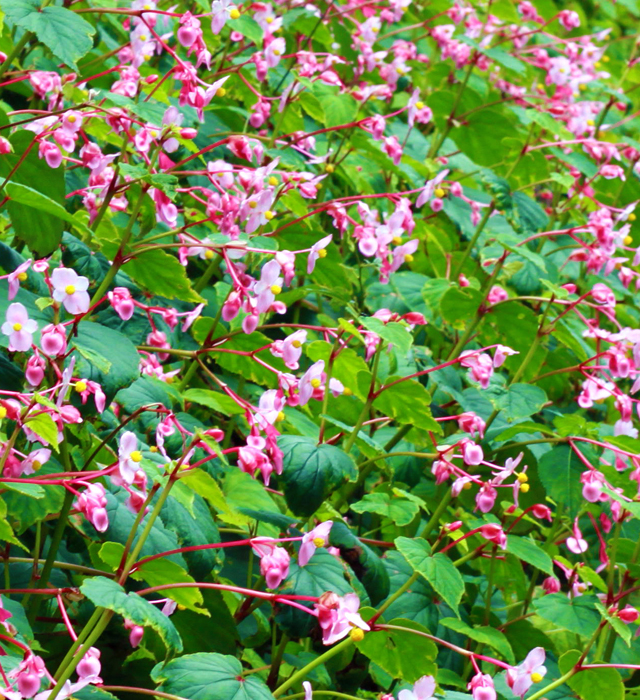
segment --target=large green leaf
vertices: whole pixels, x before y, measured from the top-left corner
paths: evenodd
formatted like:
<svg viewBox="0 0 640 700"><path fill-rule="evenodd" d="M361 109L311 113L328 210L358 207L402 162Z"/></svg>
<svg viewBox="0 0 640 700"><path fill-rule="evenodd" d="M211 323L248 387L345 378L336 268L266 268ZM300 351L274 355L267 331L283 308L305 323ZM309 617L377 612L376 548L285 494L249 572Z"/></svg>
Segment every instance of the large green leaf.
<svg viewBox="0 0 640 700"><path fill-rule="evenodd" d="M327 497L339 486L346 481L354 481L359 476L353 459L338 447L325 444L318 445L313 439L302 436L285 435L279 438L278 443L283 453L283 472L280 478L288 505L295 514L303 516L311 516Z"/></svg>
<svg viewBox="0 0 640 700"><path fill-rule="evenodd" d="M243 676L242 664L233 656L214 653L197 653L183 656L164 665L156 665L151 674L154 681L161 684L158 689L162 692L191 700L273 700L273 696L264 682L254 674Z"/></svg>
<svg viewBox="0 0 640 700"><path fill-rule="evenodd" d="M429 544L421 538L412 539L404 537L397 537L395 543L397 548L414 570L424 577L438 594L444 599L456 614L458 614L458 607L465 590L462 577L452 561L444 554L440 553L432 554Z"/></svg>
<svg viewBox="0 0 640 700"><path fill-rule="evenodd" d="M558 627L582 636L588 637L594 633L600 621L600 616L595 607L595 598L591 596L582 596L571 600L561 593L555 593L543 597L536 601L535 608L538 615L553 623Z"/></svg>
<svg viewBox="0 0 640 700"><path fill-rule="evenodd" d="M81 592L98 607L109 609L143 627L151 627L160 635L169 653L177 653L182 651L182 641L169 617L163 614L160 609L136 593L127 593L119 584L112 580L104 577L86 578L80 587Z"/></svg>
<svg viewBox="0 0 640 700"><path fill-rule="evenodd" d="M619 672L614 668L599 668L583 670L573 676L566 682L581 700L601 700L605 698L609 700L623 700L625 696L625 689ZM562 674L566 673L574 667L581 657L581 651L575 649L566 652L559 659L559 668Z"/></svg>
<svg viewBox="0 0 640 700"><path fill-rule="evenodd" d="M507 551L513 554L519 559L528 563L542 571L552 576L554 576L553 563L550 557L542 548L540 543L537 543L530 539L525 537L520 537L513 535L507 535Z"/></svg>
<svg viewBox="0 0 640 700"><path fill-rule="evenodd" d="M424 430L430 430L440 435L442 431L438 423L433 419L430 407L431 397L425 387L416 380L405 380L397 383L383 390L373 402L373 406L384 414L395 418L398 422L412 424ZM399 377L389 377L386 384L392 384Z"/></svg>
<svg viewBox="0 0 640 700"><path fill-rule="evenodd" d="M582 495L582 486L580 482L580 476L585 467L568 445L559 445L546 452L538 461L538 475L549 497L559 504L563 504L572 516L576 515L584 502Z"/></svg>
<svg viewBox="0 0 640 700"><path fill-rule="evenodd" d="M41 8L41 0L3 0L2 10L13 22L24 29L35 32L39 40L60 60L74 69L78 66L74 63L91 49L93 43L91 38L95 33L95 28L85 20L72 11L62 7L52 5Z"/></svg>
<svg viewBox="0 0 640 700"><path fill-rule="evenodd" d="M197 303L204 301L192 288L185 270L176 257L158 249L154 249L137 255L123 266L123 270L138 284L144 289L156 295L171 299L179 299L185 301Z"/></svg>

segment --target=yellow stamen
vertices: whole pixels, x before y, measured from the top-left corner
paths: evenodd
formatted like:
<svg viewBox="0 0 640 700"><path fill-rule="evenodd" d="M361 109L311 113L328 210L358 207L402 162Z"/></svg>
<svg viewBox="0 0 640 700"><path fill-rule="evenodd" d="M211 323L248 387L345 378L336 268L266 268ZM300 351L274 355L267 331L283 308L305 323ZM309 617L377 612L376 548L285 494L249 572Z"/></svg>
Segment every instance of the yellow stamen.
<svg viewBox="0 0 640 700"><path fill-rule="evenodd" d="M365 635L364 631L361 629L357 627L353 627L350 632L350 637L354 642L358 642L363 640Z"/></svg>
<svg viewBox="0 0 640 700"><path fill-rule="evenodd" d="M238 19L240 16L240 12L237 10L239 9L233 8L229 13L230 18L233 20Z"/></svg>
<svg viewBox="0 0 640 700"><path fill-rule="evenodd" d="M219 87L216 92L216 96L219 97L224 97L226 94L226 89L222 87Z"/></svg>
<svg viewBox="0 0 640 700"><path fill-rule="evenodd" d="M414 260L414 256L410 254L405 254L404 257L404 261L407 263L409 263L413 261Z"/></svg>
<svg viewBox="0 0 640 700"><path fill-rule="evenodd" d="M75 385L75 390L79 393L83 392L87 390L87 385L85 381L81 380L79 380Z"/></svg>
<svg viewBox="0 0 640 700"><path fill-rule="evenodd" d="M154 445L153 445L149 447L150 452L155 453L159 452L158 451L158 447Z"/></svg>
<svg viewBox="0 0 640 700"><path fill-rule="evenodd" d="M282 290L281 286L275 284L271 286L270 291L275 295L281 294Z"/></svg>
<svg viewBox="0 0 640 700"><path fill-rule="evenodd" d="M633 242L632 236L628 235L624 238L623 243L628 246Z"/></svg>
<svg viewBox="0 0 640 700"><path fill-rule="evenodd" d="M531 679L533 683L538 683L543 680L543 676L539 673L535 672L531 674Z"/></svg>
<svg viewBox="0 0 640 700"><path fill-rule="evenodd" d="M208 249L208 250L205 251L204 254L205 259L209 260L213 258L214 257L214 253L213 251Z"/></svg>
<svg viewBox="0 0 640 700"><path fill-rule="evenodd" d="M268 180L268 184L272 186L276 186L280 183L278 183L278 179L275 176L271 176Z"/></svg>
<svg viewBox="0 0 640 700"><path fill-rule="evenodd" d="M295 340L291 342L292 346L296 348L300 348L302 345L301 341L297 340Z"/></svg>
<svg viewBox="0 0 640 700"><path fill-rule="evenodd" d="M324 258L327 256L327 252L325 249L321 249L317 251L317 253L319 258Z"/></svg>
<svg viewBox="0 0 640 700"><path fill-rule="evenodd" d="M416 102L415 106L418 110L422 110L424 107L425 106L423 102L421 101L417 101L419 102Z"/></svg>
<svg viewBox="0 0 640 700"><path fill-rule="evenodd" d="M343 393L344 396L351 396L353 395L353 391L348 387L345 387Z"/></svg>
<svg viewBox="0 0 640 700"><path fill-rule="evenodd" d="M285 420L286 416L285 416L284 412L280 411L277 416L276 420L277 422L281 422Z"/></svg>
<svg viewBox="0 0 640 700"><path fill-rule="evenodd" d="M592 127L595 126L595 121L592 119L588 119L586 122L588 126Z"/></svg>
<svg viewBox="0 0 640 700"><path fill-rule="evenodd" d="M264 211L264 217L268 220L266 221L270 221L275 217L275 213L269 210L268 209L265 213Z"/></svg>
<svg viewBox="0 0 640 700"><path fill-rule="evenodd" d="M42 466L42 463L37 460L34 460L33 464L32 462L32 467L35 472L39 471Z"/></svg>
<svg viewBox="0 0 640 700"><path fill-rule="evenodd" d="M393 236L392 242L393 244L398 245L402 244L402 238L399 236L395 236L394 238Z"/></svg>
<svg viewBox="0 0 640 700"><path fill-rule="evenodd" d="M266 23L268 24L271 24L273 21L273 17L269 17L266 19Z"/></svg>
<svg viewBox="0 0 640 700"><path fill-rule="evenodd" d="M320 387L321 383L321 381L319 378L315 378L311 380L310 383L313 388L317 388Z"/></svg>
<svg viewBox="0 0 640 700"><path fill-rule="evenodd" d="M315 537L312 541L314 545L318 548L323 547L325 543L323 538L319 537Z"/></svg>
<svg viewBox="0 0 640 700"><path fill-rule="evenodd" d="M636 220L637 216L636 218L635 212L634 214L633 212L628 215L628 220L632 222ZM22 274L24 274L23 272Z"/></svg>
<svg viewBox="0 0 640 700"><path fill-rule="evenodd" d="M21 272L17 275L17 279L22 282L26 281L27 279L27 273L23 272Z"/></svg>
<svg viewBox="0 0 640 700"><path fill-rule="evenodd" d="M463 486L463 490L470 490L472 486L471 483L472 482L465 482Z"/></svg>
<svg viewBox="0 0 640 700"><path fill-rule="evenodd" d="M325 165L325 171L328 173L332 173L335 171L335 167L333 164L329 163Z"/></svg>
<svg viewBox="0 0 640 700"><path fill-rule="evenodd" d="M13 330L17 332L19 332L22 328L22 324L18 322L17 322L13 324Z"/></svg>
<svg viewBox="0 0 640 700"><path fill-rule="evenodd" d="M249 205L249 208L253 209L257 208L258 205L257 201L250 201L248 207Z"/></svg>
<svg viewBox="0 0 640 700"><path fill-rule="evenodd" d="M4 406L0 406L0 420L4 419L5 418L7 414L7 410Z"/></svg>
<svg viewBox="0 0 640 700"><path fill-rule="evenodd" d="M132 461L137 463L141 462L142 458L142 455L140 451L136 450L130 453L129 457Z"/></svg>
<svg viewBox="0 0 640 700"><path fill-rule="evenodd" d="M607 56L603 56L602 59L602 61L606 63L610 62L611 58Z"/></svg>
<svg viewBox="0 0 640 700"><path fill-rule="evenodd" d="M70 284L65 287L65 292L67 295L71 295L75 293L76 290L74 285L73 285Z"/></svg>
<svg viewBox="0 0 640 700"><path fill-rule="evenodd" d="M520 488L520 489L523 493L527 493L530 489L530 485L527 483L523 483Z"/></svg>
<svg viewBox="0 0 640 700"><path fill-rule="evenodd" d="M435 189L434 193L436 197L440 198L444 197L446 193L444 189L440 188L436 188L438 189Z"/></svg>
<svg viewBox="0 0 640 700"><path fill-rule="evenodd" d="M517 474L517 480L521 483L525 483L528 481L528 477L526 473L521 473Z"/></svg>

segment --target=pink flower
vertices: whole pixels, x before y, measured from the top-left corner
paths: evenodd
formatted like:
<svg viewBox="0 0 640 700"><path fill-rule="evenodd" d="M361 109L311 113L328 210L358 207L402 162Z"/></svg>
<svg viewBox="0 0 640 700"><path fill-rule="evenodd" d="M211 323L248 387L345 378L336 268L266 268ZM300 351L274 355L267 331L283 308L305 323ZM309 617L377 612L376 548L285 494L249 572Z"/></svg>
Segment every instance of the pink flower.
<svg viewBox="0 0 640 700"><path fill-rule="evenodd" d="M305 566L309 561L315 552L317 548L326 547L329 540L329 535L333 522L331 521L325 521L308 532L303 535L302 542L298 555L298 562L299 566Z"/></svg>
<svg viewBox="0 0 640 700"><path fill-rule="evenodd" d="M87 313L90 303L90 298L87 291L89 284L87 277L79 276L74 270L62 267L55 269L51 275L51 281L53 285L53 297L55 301L62 303L67 311L74 315Z"/></svg>
<svg viewBox="0 0 640 700"><path fill-rule="evenodd" d="M286 366L290 369L298 369L299 365L299 360L302 353L302 345L307 341L307 330L301 329L296 331L283 340L278 340L274 341L271 347L271 353L277 357L282 357Z"/></svg>
<svg viewBox="0 0 640 700"><path fill-rule="evenodd" d="M496 700L497 695L494 686L493 679L487 674L477 673L471 680L468 685L467 688L472 691L473 700Z"/></svg>
<svg viewBox="0 0 640 700"><path fill-rule="evenodd" d="M464 438L461 442L464 464L471 465L477 465L481 464L484 458L483 451L481 447L470 440Z"/></svg>
<svg viewBox="0 0 640 700"><path fill-rule="evenodd" d="M324 645L332 644L347 636L355 627L365 631L370 630L370 626L364 621L358 612L360 602L356 593L348 593L343 597L339 597L334 593L330 592L324 594L315 605L315 611L322 629Z"/></svg>
<svg viewBox="0 0 640 700"><path fill-rule="evenodd" d="M302 685L304 689L304 700L312 700L312 687L310 682L308 681L303 681Z"/></svg>
<svg viewBox="0 0 640 700"><path fill-rule="evenodd" d="M548 576L542 583L542 587L545 591L545 594L550 594L559 592L561 588L560 582L557 578L553 576Z"/></svg>
<svg viewBox="0 0 640 700"><path fill-rule="evenodd" d="M39 158L44 158L48 166L54 169L58 168L61 165L63 157L59 147L47 141L40 141L39 150Z"/></svg>
<svg viewBox="0 0 640 700"><path fill-rule="evenodd" d="M507 546L507 537L500 525L493 523L489 523L489 524L482 526L480 532L483 537L499 546L502 550L506 550Z"/></svg>
<svg viewBox="0 0 640 700"><path fill-rule="evenodd" d="M413 690L403 689L398 694L398 700L433 700L436 687L436 683L433 676L427 675L429 676L423 676L414 683Z"/></svg>
<svg viewBox="0 0 640 700"><path fill-rule="evenodd" d="M268 538L257 537L252 539L252 547L255 553L261 558L260 563L260 568L261 574L266 580L267 588L275 590L288 575L289 571L290 556L286 550L282 547L276 546L275 543Z"/></svg>
<svg viewBox="0 0 640 700"><path fill-rule="evenodd" d="M580 26L580 21L579 16L576 11L564 10L558 14L558 19L564 28L569 31Z"/></svg>
<svg viewBox="0 0 640 700"><path fill-rule="evenodd" d="M298 391L299 405L306 405L316 389L320 388L322 384L322 377L325 364L323 360L318 360L309 368L301 378L298 387Z"/></svg>
<svg viewBox="0 0 640 700"><path fill-rule="evenodd" d="M35 333L38 327L37 323L29 318L26 308L20 303L11 303L7 309L6 314L6 320L1 329L3 334L9 336L9 350L15 352L24 352L30 349L33 343L33 333Z"/></svg>
<svg viewBox="0 0 640 700"><path fill-rule="evenodd" d="M573 536L567 538L566 543L568 549L575 554L581 554L587 551L588 547L588 543L582 538L582 534L578 525L578 521L577 517L574 521L573 530Z"/></svg>
<svg viewBox="0 0 640 700"><path fill-rule="evenodd" d="M31 258L20 265L11 273L7 277L9 289L8 298L11 301L16 295L20 286L20 282L23 282L27 280L27 276L26 272L31 265Z"/></svg>
<svg viewBox="0 0 640 700"><path fill-rule="evenodd" d="M508 294L503 288L498 285L494 285L491 289L487 297L487 301L489 305L493 305L499 302L504 301L508 299Z"/></svg>
<svg viewBox="0 0 640 700"><path fill-rule="evenodd" d="M618 617L624 622L628 624L632 623L637 621L640 614L638 610L634 607L630 605L626 605L623 609L618 612Z"/></svg>
<svg viewBox="0 0 640 700"><path fill-rule="evenodd" d="M307 264L307 274L311 274L315 268L315 264L318 258L324 258L326 255L326 247L332 240L332 236L331 234L316 242L311 248L309 254Z"/></svg>
<svg viewBox="0 0 640 700"><path fill-rule="evenodd" d="M129 290L123 287L117 287L107 293L109 301L116 312L122 320L129 320L133 315L135 308L135 306Z"/></svg>
<svg viewBox="0 0 640 700"><path fill-rule="evenodd" d="M494 356L493 364L494 368L500 367L504 362L507 356L511 356L520 353L507 346L501 345L497 345L495 349Z"/></svg>
<svg viewBox="0 0 640 700"><path fill-rule="evenodd" d="M21 464L21 473L25 475L30 475L38 471L43 464L47 463L51 456L51 450L46 448L40 448L31 452L25 460Z"/></svg>
<svg viewBox="0 0 640 700"><path fill-rule="evenodd" d="M77 673L80 680L85 680L92 684L101 684L102 680L99 675L101 670L100 655L100 650L92 646L86 653L78 664L76 668Z"/></svg>
<svg viewBox="0 0 640 700"><path fill-rule="evenodd" d="M490 484L484 483L476 496L476 505L479 510L484 513L488 512L493 508L497 495L497 491Z"/></svg>
<svg viewBox="0 0 640 700"><path fill-rule="evenodd" d="M266 263L262 268L260 281L255 284L254 289L256 296L256 311L258 314L267 312L275 300L276 295L282 291L283 280L280 276L281 268L277 261L274 259Z"/></svg>
<svg viewBox="0 0 640 700"><path fill-rule="evenodd" d="M138 440L135 434L130 431L126 431L120 438L118 455L119 459L118 467L120 475L127 484L132 484L139 469L139 465L142 460L142 454L138 448Z"/></svg>
<svg viewBox="0 0 640 700"><path fill-rule="evenodd" d="M522 697L528 691L532 684L540 682L548 672L544 665L545 657L545 650L541 647L536 647L528 654L523 663L518 666L508 669L506 677L507 683L512 690L514 695Z"/></svg>
<svg viewBox="0 0 640 700"><path fill-rule="evenodd" d="M79 495L75 503L75 508L84 515L92 524L98 532L105 532L109 526L108 515L106 509L107 501L104 487L98 483L92 483L87 486L85 491Z"/></svg>
<svg viewBox="0 0 640 700"><path fill-rule="evenodd" d="M40 345L44 353L50 357L57 357L64 354L67 346L66 339L66 331L64 326L60 324L56 325L50 324L41 330Z"/></svg>

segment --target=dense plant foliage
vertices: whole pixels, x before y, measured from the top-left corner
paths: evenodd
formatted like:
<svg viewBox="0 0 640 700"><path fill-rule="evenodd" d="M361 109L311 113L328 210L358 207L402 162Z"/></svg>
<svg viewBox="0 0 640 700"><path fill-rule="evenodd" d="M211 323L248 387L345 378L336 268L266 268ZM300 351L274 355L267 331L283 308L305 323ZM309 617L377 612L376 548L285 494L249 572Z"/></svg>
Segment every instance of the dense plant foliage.
<svg viewBox="0 0 640 700"><path fill-rule="evenodd" d="M640 642L636 639L640 600L640 443L637 426L640 379L640 237L633 224L640 195L637 0L563 6L551 0L432 0L214 2L3 0L0 5L0 541L0 693L9 700L108 700L148 695L173 700L227 700L329 697L399 700L528 698L614 700L640 693Z"/></svg>

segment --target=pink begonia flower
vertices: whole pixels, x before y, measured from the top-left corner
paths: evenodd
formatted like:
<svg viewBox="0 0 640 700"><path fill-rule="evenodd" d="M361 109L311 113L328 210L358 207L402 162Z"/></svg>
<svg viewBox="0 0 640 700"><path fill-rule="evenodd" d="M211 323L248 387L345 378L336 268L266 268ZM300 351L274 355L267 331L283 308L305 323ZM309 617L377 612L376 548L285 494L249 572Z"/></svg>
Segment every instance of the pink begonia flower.
<svg viewBox="0 0 640 700"><path fill-rule="evenodd" d="M427 202L431 200L437 187L445 178L450 171L446 169L437 174L435 178L426 182L421 192L416 201L416 208L420 208Z"/></svg>
<svg viewBox="0 0 640 700"><path fill-rule="evenodd" d="M121 287L117 287L108 292L107 296L110 303L118 315L123 320L128 320L132 317L135 310L135 305L128 289Z"/></svg>
<svg viewBox="0 0 640 700"><path fill-rule="evenodd" d="M433 700L436 687L436 682L433 676L427 675L429 676L423 676L414 683L413 690L403 689L398 694L398 700Z"/></svg>
<svg viewBox="0 0 640 700"><path fill-rule="evenodd" d="M74 270L67 268L61 267L55 269L51 275L51 281L54 287L53 294L54 300L63 304L66 310L73 315L82 314L88 311L90 303L90 298L87 291L89 284L87 277L79 276Z"/></svg>
<svg viewBox="0 0 640 700"><path fill-rule="evenodd" d="M38 324L33 320L29 319L26 308L20 303L11 303L7 309L6 314L6 319L1 328L3 334L9 336L9 350L15 352L24 352L30 349L33 343L33 333L37 332Z"/></svg>
<svg viewBox="0 0 640 700"><path fill-rule="evenodd" d="M561 587L560 581L554 576L548 576L542 583L542 587L545 591L545 594L549 594L556 593L560 591Z"/></svg>
<svg viewBox="0 0 640 700"><path fill-rule="evenodd" d="M288 575L289 571L290 557L287 551L282 547L277 546L270 538L264 538L258 537L252 539L251 543L253 550L260 558L260 570L261 574L266 580L267 588L275 590Z"/></svg>
<svg viewBox="0 0 640 700"><path fill-rule="evenodd" d="M582 534L578 525L578 521L577 517L574 521L573 530L573 536L567 538L566 543L568 549L575 554L581 554L587 551L588 547L588 543L582 538Z"/></svg>
<svg viewBox="0 0 640 700"><path fill-rule="evenodd" d="M495 544L503 550L506 550L507 546L507 537L502 528L499 524L491 523L482 526L481 531L480 530L482 536Z"/></svg>
<svg viewBox="0 0 640 700"><path fill-rule="evenodd" d="M520 353L507 346L501 345L497 345L494 352L494 357L493 364L494 368L499 368L504 362L507 356L512 356Z"/></svg>
<svg viewBox="0 0 640 700"><path fill-rule="evenodd" d="M507 683L512 690L515 696L523 697L532 685L541 681L547 673L547 669L544 665L545 657L545 650L541 647L536 647L528 654L523 663L518 666L508 669L506 677Z"/></svg>
<svg viewBox="0 0 640 700"><path fill-rule="evenodd" d="M602 489L605 482L605 478L603 474L596 470L592 469L582 473L579 481L583 484L582 493L584 499L592 503L598 502L603 497L603 493ZM608 496L604 495L604 499L608 499Z"/></svg>
<svg viewBox="0 0 640 700"><path fill-rule="evenodd" d="M558 15L558 19L564 28L569 31L580 26L580 19L578 13L574 11L568 10L562 10Z"/></svg>
<svg viewBox="0 0 640 700"><path fill-rule="evenodd" d="M472 435L477 432L480 438L484 438L484 432L486 425L485 421L476 414L472 412L465 412L458 417L458 425L460 429Z"/></svg>
<svg viewBox="0 0 640 700"><path fill-rule="evenodd" d="M308 532L303 535L302 542L298 555L298 562L299 566L305 566L309 561L315 552L317 548L326 547L329 540L329 534L334 521L325 521Z"/></svg>
<svg viewBox="0 0 640 700"><path fill-rule="evenodd" d="M311 274L315 268L315 264L318 258L324 258L326 255L326 247L332 240L333 236L331 234L316 242L311 248L309 254L307 264L307 274Z"/></svg>
<svg viewBox="0 0 640 700"><path fill-rule="evenodd" d="M104 487L98 483L92 483L87 486L86 490L79 495L75 503L75 508L89 520L98 532L105 532L109 526L108 515L106 509L107 501Z"/></svg>
<svg viewBox="0 0 640 700"><path fill-rule="evenodd" d="M66 337L66 331L64 326L60 324L56 325L50 324L42 328L40 340L40 347L45 354L50 357L56 357L65 354L67 346Z"/></svg>
<svg viewBox="0 0 640 700"><path fill-rule="evenodd" d="M30 475L38 471L41 467L43 465L47 463L51 456L51 450L46 448L40 448L31 452L26 459L21 462L21 473L25 475Z"/></svg>
<svg viewBox="0 0 640 700"><path fill-rule="evenodd" d="M323 635L323 643L328 646L347 636L355 627L368 632L370 627L362 618L358 612L360 604L359 597L354 593L347 594L343 597L339 597L335 593L329 592L321 596L315 605L315 609Z"/></svg>
<svg viewBox="0 0 640 700"><path fill-rule="evenodd" d="M497 495L497 491L490 484L484 483L476 496L476 505L479 510L484 513L488 512L493 508Z"/></svg>
<svg viewBox="0 0 640 700"><path fill-rule="evenodd" d="M625 608L621 609L617 614L620 619L627 624L633 623L637 621L640 614L638 610L634 607L630 605L626 605Z"/></svg>
<svg viewBox="0 0 640 700"><path fill-rule="evenodd" d="M278 262L273 258L262 267L260 280L255 285L253 290L256 295L256 311L258 314L267 312L275 300L276 295L282 291L283 278L280 276L281 268Z"/></svg>
<svg viewBox="0 0 640 700"><path fill-rule="evenodd" d="M9 290L8 299L11 300L16 296L20 286L20 282L23 282L27 280L27 271L31 265L32 260L30 259L22 263L11 273L7 276Z"/></svg>
<svg viewBox="0 0 640 700"><path fill-rule="evenodd" d="M136 648L140 643L144 634L144 628L125 618L124 623L124 628L130 630L129 640L132 648Z"/></svg>
<svg viewBox="0 0 640 700"><path fill-rule="evenodd" d="M496 700L497 696L491 676L487 674L477 673L471 680L468 685L467 688L472 691L473 700Z"/></svg>
<svg viewBox="0 0 640 700"><path fill-rule="evenodd" d="M494 285L491 289L487 297L487 302L489 305L493 305L499 302L504 301L508 299L508 294L503 288L498 285Z"/></svg>
<svg viewBox="0 0 640 700"><path fill-rule="evenodd" d="M325 364L323 360L318 360L309 368L301 378L298 387L298 391L299 405L306 405L311 397L315 389L318 389L322 384L322 377Z"/></svg>
<svg viewBox="0 0 640 700"><path fill-rule="evenodd" d="M136 474L140 469L139 465L142 460L142 454L138 448L138 439L134 433L130 431L126 431L120 438L118 455L119 459L118 464L120 475L127 484L131 485L135 478Z"/></svg>
<svg viewBox="0 0 640 700"><path fill-rule="evenodd" d="M478 465L482 463L484 456L482 448L469 439L460 440L464 463L468 465Z"/></svg>
<svg viewBox="0 0 640 700"><path fill-rule="evenodd" d="M77 666L76 669L79 679L84 680L92 684L101 684L102 680L100 677L101 668L100 657L100 650L94 647L90 647L87 651Z"/></svg>
<svg viewBox="0 0 640 700"><path fill-rule="evenodd" d="M299 362L302 352L302 345L307 341L307 330L301 329L296 331L283 340L277 340L272 343L271 352L275 357L282 357L287 368L295 370L299 368Z"/></svg>

